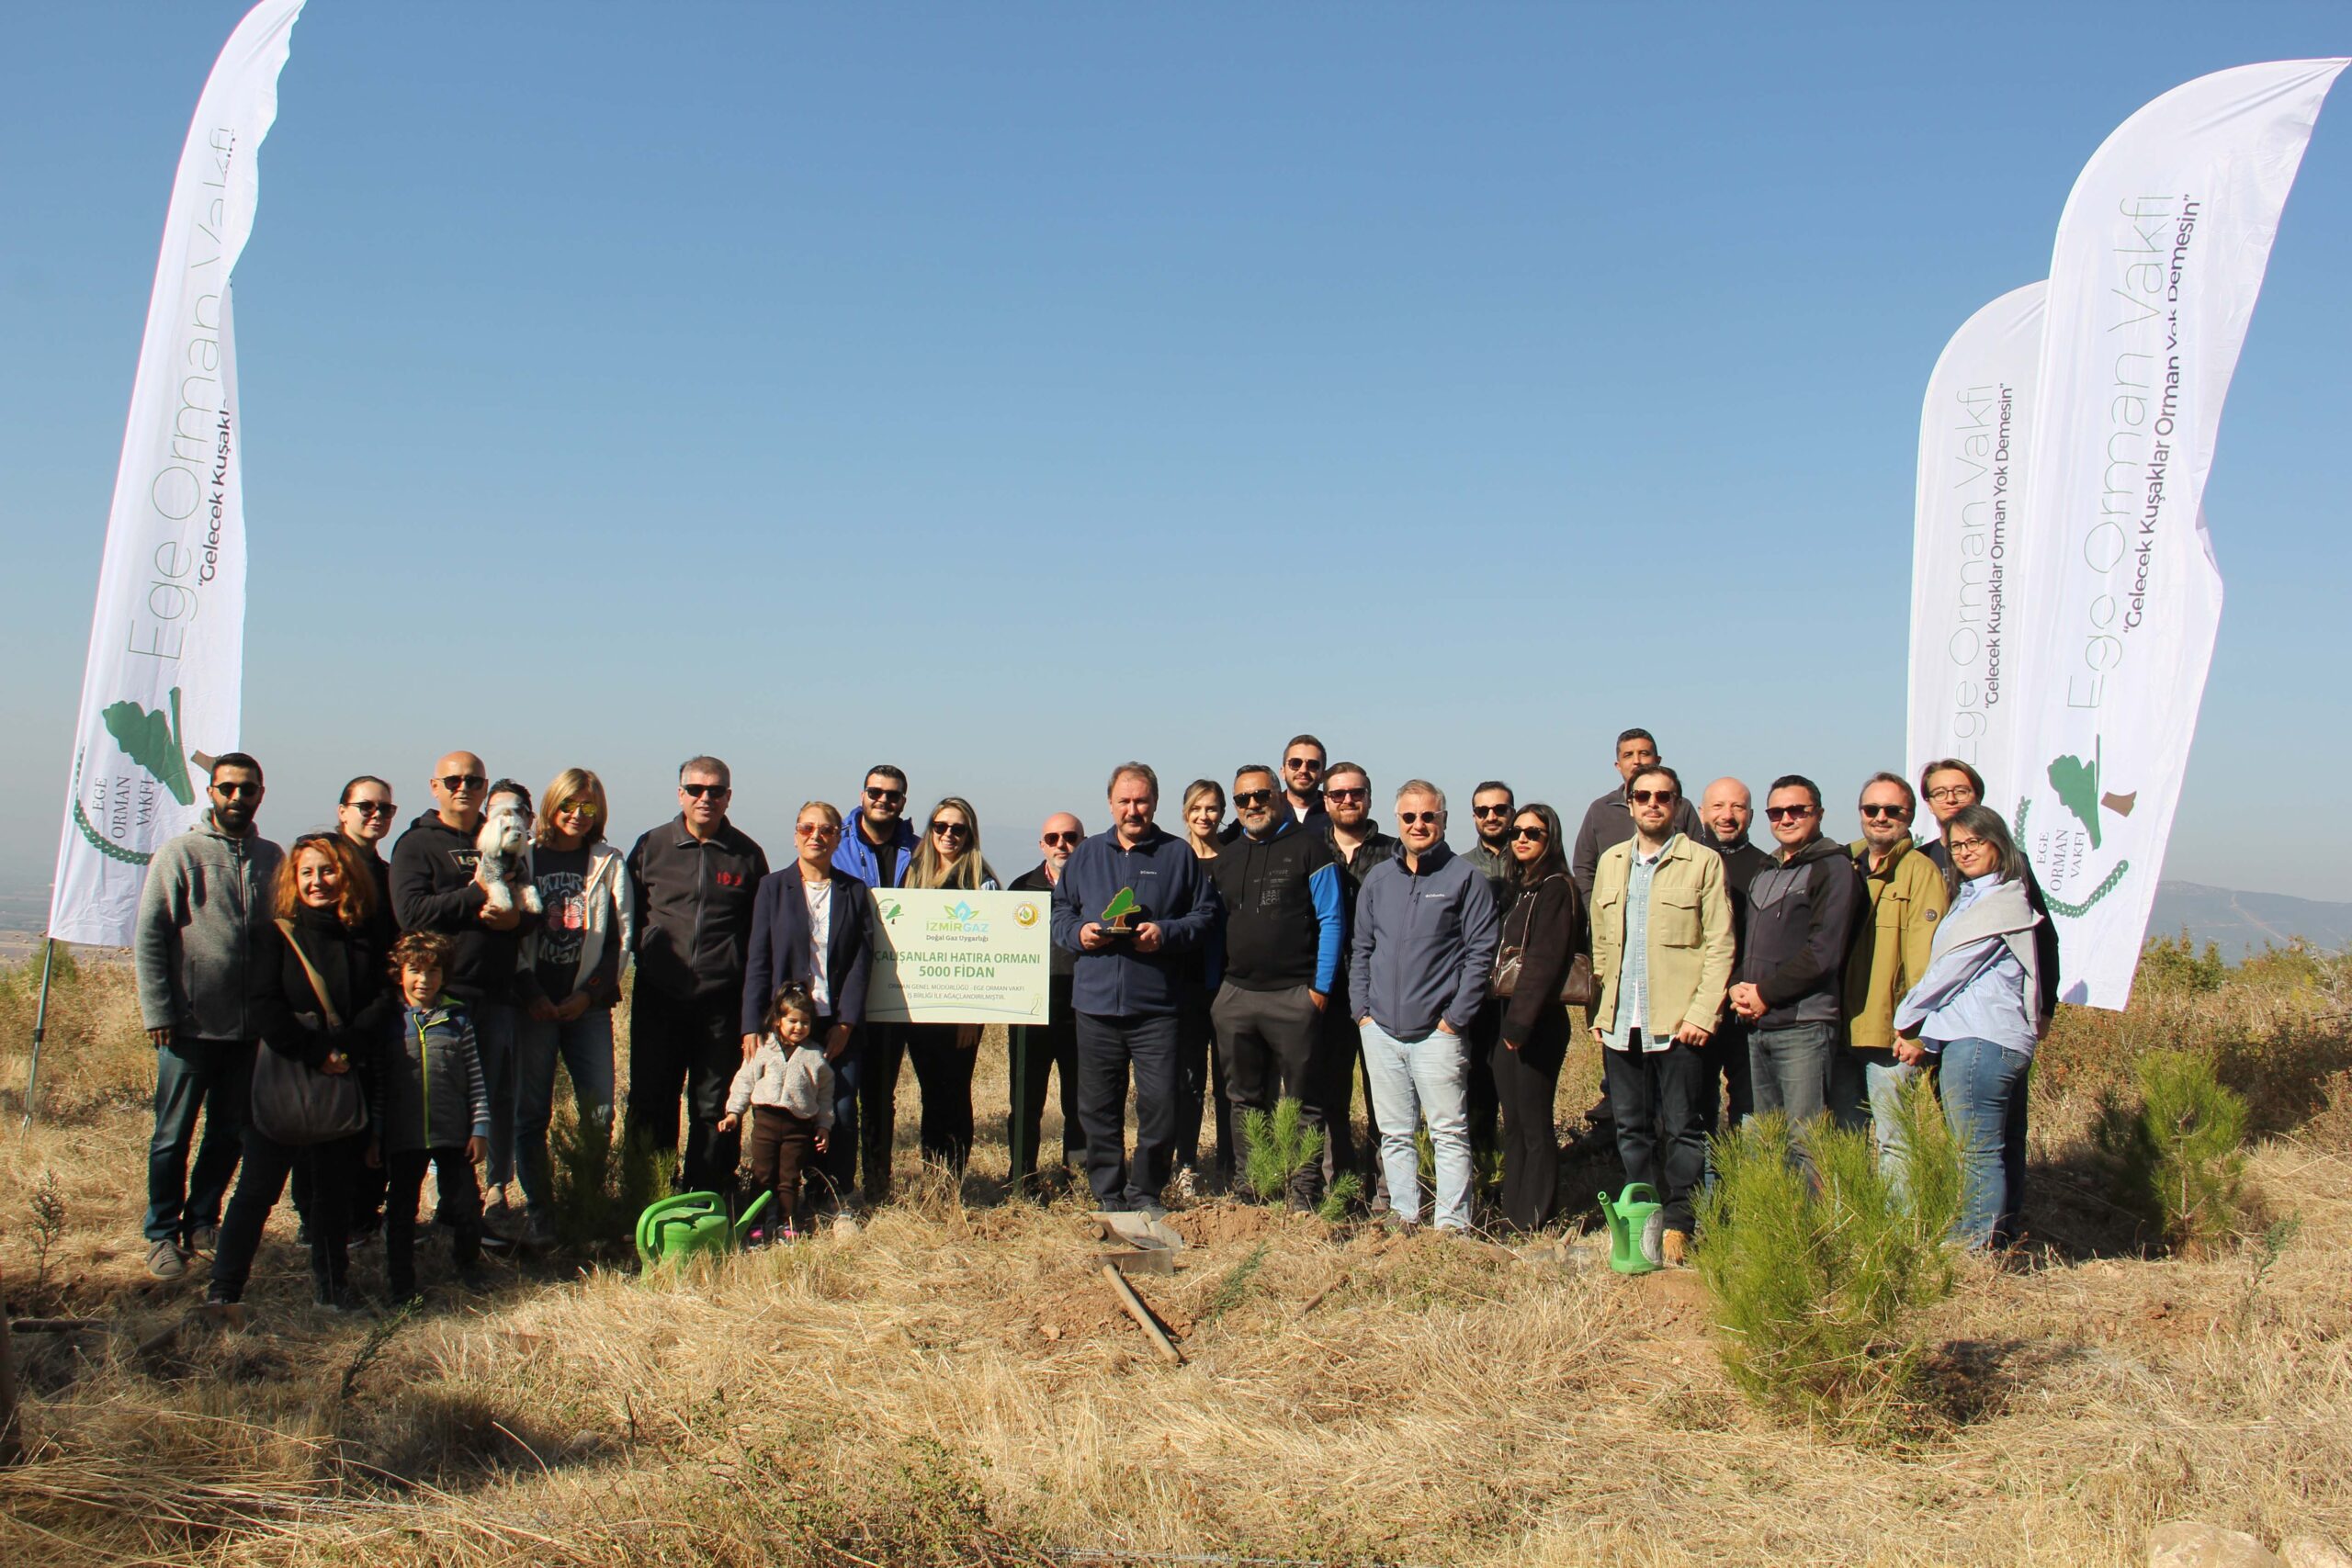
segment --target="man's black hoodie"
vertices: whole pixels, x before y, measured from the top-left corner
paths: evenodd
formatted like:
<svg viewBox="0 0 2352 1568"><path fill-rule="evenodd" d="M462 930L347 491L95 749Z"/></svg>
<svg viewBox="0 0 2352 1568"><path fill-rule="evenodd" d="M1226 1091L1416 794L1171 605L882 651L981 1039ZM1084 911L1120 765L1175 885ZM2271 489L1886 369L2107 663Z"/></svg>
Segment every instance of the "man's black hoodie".
<svg viewBox="0 0 2352 1568"><path fill-rule="evenodd" d="M493 931L478 918L488 895L473 879L479 857L474 834L449 828L435 811L420 815L396 842L390 866L392 908L401 932L437 931L454 942L443 987L450 996L469 1005L511 1001L523 927L536 918L526 913L514 930Z"/></svg>
<svg viewBox="0 0 2352 1568"><path fill-rule="evenodd" d="M1843 970L1853 926L1865 904L1864 892L1852 860L1839 842L1820 834L1784 861L1776 855L1756 871L1747 888L1748 909L1736 973L1737 981L1757 985L1768 1010L1751 1027L1773 1030L1808 1023L1836 1023L1841 1019Z"/></svg>

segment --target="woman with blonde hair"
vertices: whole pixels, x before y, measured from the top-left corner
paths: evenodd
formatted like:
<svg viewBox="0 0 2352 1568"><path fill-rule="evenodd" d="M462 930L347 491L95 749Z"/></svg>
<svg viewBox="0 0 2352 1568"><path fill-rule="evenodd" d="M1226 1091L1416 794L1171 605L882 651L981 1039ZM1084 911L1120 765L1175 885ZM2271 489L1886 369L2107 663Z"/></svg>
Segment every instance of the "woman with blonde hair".
<svg viewBox="0 0 2352 1568"><path fill-rule="evenodd" d="M905 1051L921 1089L920 1146L925 1159L937 1161L960 1177L967 1161L974 1128L971 1085L981 1025L914 1023L904 1026ZM996 890L1001 884L981 853L977 813L967 800L951 795L934 806L909 865L902 887L911 890Z"/></svg>
<svg viewBox="0 0 2352 1568"><path fill-rule="evenodd" d="M605 787L594 771L571 767L556 775L541 795L529 853L529 874L543 900L544 917L526 932L520 944L515 995L525 1015L517 1031L514 1142L518 1179L525 1198L524 1245L544 1247L554 1241L548 1137L559 1056L569 1072L581 1122L610 1128L615 1079L612 1011L634 939L634 896L624 856L606 842L607 811Z"/></svg>
<svg viewBox="0 0 2352 1568"><path fill-rule="evenodd" d="M1216 1051L1204 947L1179 958L1178 1045L1180 1085L1173 1160L1178 1194L1187 1200L1201 1193L1197 1169L1204 1105L1213 1101L1216 1185L1229 1188L1233 1180L1231 1116L1221 1059ZM1184 791L1182 814L1190 843L1197 859L1215 859L1228 836L1224 818L1227 801L1224 787L1213 779L1195 779Z"/></svg>

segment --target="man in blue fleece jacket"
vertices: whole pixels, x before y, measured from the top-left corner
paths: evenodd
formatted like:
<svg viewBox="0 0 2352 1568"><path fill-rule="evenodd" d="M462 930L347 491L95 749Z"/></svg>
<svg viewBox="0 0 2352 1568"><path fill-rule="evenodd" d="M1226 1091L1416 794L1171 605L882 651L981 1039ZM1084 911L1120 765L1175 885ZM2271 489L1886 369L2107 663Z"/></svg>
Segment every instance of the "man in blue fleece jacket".
<svg viewBox="0 0 2352 1568"><path fill-rule="evenodd" d="M1427 781L1412 780L1396 793L1396 819L1404 852L1366 874L1357 902L1351 968L1351 1010L1359 1024L1394 1215L1407 1224L1418 1223L1422 1210L1414 1130L1426 1113L1436 1163L1436 1226L1464 1231L1471 1227L1471 1161L1466 1116L1467 1055L1463 1038L1487 998L1500 925L1486 877L1443 841L1446 810L1443 793Z"/></svg>
<svg viewBox="0 0 2352 1568"><path fill-rule="evenodd" d="M1160 830L1153 821L1159 795L1156 773L1142 762L1129 761L1114 770L1108 787L1113 829L1083 841L1072 853L1053 890L1052 926L1055 943L1077 956L1072 979L1087 1174L1101 1209L1163 1215L1159 1195L1170 1179L1181 1080L1177 1046L1178 955L1208 943L1221 914L1216 891L1186 840ZM1127 1158L1124 1113L1131 1068L1135 1080L1138 1129L1132 1161ZM1132 906L1114 921L1103 918L1121 900Z"/></svg>

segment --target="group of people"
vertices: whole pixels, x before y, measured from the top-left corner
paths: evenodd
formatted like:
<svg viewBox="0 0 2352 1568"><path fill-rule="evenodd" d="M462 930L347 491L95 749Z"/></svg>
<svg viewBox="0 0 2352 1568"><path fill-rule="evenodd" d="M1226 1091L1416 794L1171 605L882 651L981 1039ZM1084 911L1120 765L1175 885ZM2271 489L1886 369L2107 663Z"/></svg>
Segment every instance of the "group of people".
<svg viewBox="0 0 2352 1568"><path fill-rule="evenodd" d="M1146 1213L1245 1170L1253 1116L1293 1100L1321 1150L1290 1177L1286 1201L1306 1208L1351 1172L1389 1223L1470 1229L1476 1152L1500 1151L1499 1229L1535 1232L1555 1218L1561 1151L1553 1111L1577 1006L1602 1051L1604 1094L1589 1121L1665 1202L1661 1256L1681 1260L1712 1134L1761 1111L1876 1128L1883 1159L1902 1160L1895 1097L1933 1067L1964 1156L1969 1241L2011 1237L2021 1196L2026 1079L2057 995L2056 941L2024 860L1964 761L1867 781L1852 843L1827 837L1820 789L1792 773L1767 792L1770 851L1751 842L1751 791L1724 777L1691 799L1645 729L1618 738L1616 783L1586 808L1571 842L1560 814L1489 780L1471 793L1476 841L1453 852L1444 792L1419 778L1393 791L1394 835L1374 819L1369 773L1300 734L1280 757L1186 789L1179 834L1159 826L1159 779L1141 761L1112 771L1103 832L1060 810L1040 827L1038 863L1008 885L1047 897L1053 944L1048 1016L1015 1054L1009 1131L1016 1185L1051 1187L1037 1151L1050 1085L1059 1079L1063 1170L1080 1169L1100 1208ZM334 825L279 849L256 831L263 770L242 752L215 761L204 820L156 853L141 902L135 951L141 1011L159 1055L145 1229L151 1273L175 1279L209 1253L213 1297L239 1300L266 1216L292 1180L321 1302L350 1305L349 1244L380 1232L393 1294L413 1296L418 1200L430 1167L460 1279L473 1279L481 1248L554 1240L548 1134L560 1061L584 1123L612 1125L615 1008L633 961L624 1138L674 1164L683 1187L733 1191L747 1137L757 1184L776 1195L773 1235L888 1201L901 1065L919 1081L922 1156L960 1174L971 1150L977 1026L869 1020L871 888L996 889L971 803L946 796L917 826L901 769L874 767L847 815L823 800L802 807L784 868L729 820L731 773L709 755L680 767L677 817L617 852L598 776L567 768L538 796L460 750L435 764L431 805L381 853L397 818L390 784L366 774L345 784ZM366 1127L303 1145L278 1140L245 1113L257 1055L366 1085ZM503 897L478 872L485 812L527 817L529 901ZM1417 1134L1427 1130L1435 1191L1423 1194ZM1359 1080L1370 1136L1354 1136ZM1922 797L1936 832L1913 837Z"/></svg>

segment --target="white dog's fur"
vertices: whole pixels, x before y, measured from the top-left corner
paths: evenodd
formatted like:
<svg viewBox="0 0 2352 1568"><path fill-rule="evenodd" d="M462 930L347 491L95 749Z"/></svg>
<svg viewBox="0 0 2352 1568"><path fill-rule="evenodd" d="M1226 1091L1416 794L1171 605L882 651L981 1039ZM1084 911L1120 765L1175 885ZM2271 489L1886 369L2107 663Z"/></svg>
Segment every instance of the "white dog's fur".
<svg viewBox="0 0 2352 1568"><path fill-rule="evenodd" d="M525 910L537 915L544 910L541 897L527 876L526 854L531 831L531 816L510 797L502 797L486 812L475 843L480 854L474 880L486 890L486 908L502 912L514 908L518 900Z"/></svg>

